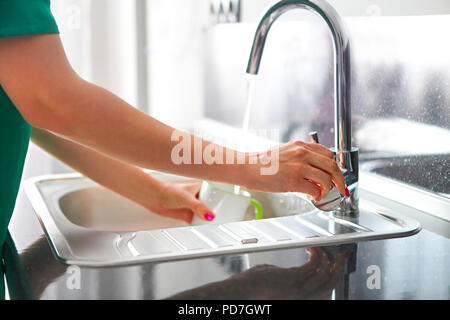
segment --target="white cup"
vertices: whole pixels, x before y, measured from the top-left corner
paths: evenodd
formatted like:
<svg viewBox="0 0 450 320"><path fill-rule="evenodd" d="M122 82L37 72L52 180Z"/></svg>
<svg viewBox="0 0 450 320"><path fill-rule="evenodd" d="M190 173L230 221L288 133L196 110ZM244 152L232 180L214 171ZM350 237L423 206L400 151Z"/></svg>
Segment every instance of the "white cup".
<svg viewBox="0 0 450 320"><path fill-rule="evenodd" d="M207 205L212 211L215 216L214 220L210 221L203 220L196 216L193 217L192 225L196 225L219 224L238 221L242 221L250 204L255 207L255 219L262 219L262 208L259 202L251 197L249 192L237 186L213 182L203 181L199 195L199 199Z"/></svg>

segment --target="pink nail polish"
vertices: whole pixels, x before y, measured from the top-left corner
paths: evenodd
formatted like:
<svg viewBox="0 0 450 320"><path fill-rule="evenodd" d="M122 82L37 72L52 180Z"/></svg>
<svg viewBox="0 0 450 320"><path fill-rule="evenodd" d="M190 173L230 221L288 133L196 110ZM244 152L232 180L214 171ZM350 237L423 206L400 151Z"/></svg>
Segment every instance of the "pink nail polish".
<svg viewBox="0 0 450 320"><path fill-rule="evenodd" d="M208 221L210 221L214 220L215 216L212 212L207 212L204 214L204 218Z"/></svg>
<svg viewBox="0 0 450 320"><path fill-rule="evenodd" d="M350 193L347 187L345 190L345 193L348 198L349 196L350 198Z"/></svg>

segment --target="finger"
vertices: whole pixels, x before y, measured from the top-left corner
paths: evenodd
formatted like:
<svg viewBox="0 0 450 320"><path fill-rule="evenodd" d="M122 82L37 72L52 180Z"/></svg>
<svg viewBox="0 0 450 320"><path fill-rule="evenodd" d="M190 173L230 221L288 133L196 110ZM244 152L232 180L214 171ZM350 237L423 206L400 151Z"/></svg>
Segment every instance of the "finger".
<svg viewBox="0 0 450 320"><path fill-rule="evenodd" d="M205 221L213 221L215 217L215 216L211 210L201 201L194 197L191 198L193 199L189 199L187 203L188 208L191 209L196 216Z"/></svg>
<svg viewBox="0 0 450 320"><path fill-rule="evenodd" d="M173 202L170 207L165 209L188 209L201 219L207 221L212 221L215 217L211 210L202 202L196 196L201 187L201 183L197 182L176 182L178 189L176 193L176 201Z"/></svg>
<svg viewBox="0 0 450 320"><path fill-rule="evenodd" d="M321 192L321 190L319 186L315 184L314 183L313 181L309 181L306 179L300 179L296 182L295 189L291 191L296 192L301 192L311 196L315 200L320 198Z"/></svg>
<svg viewBox="0 0 450 320"><path fill-rule="evenodd" d="M331 176L331 179L334 184L339 192L344 196L347 194L346 190L346 186L344 177L338 165L335 161L321 155L317 154L307 154L307 162L311 165L327 173Z"/></svg>
<svg viewBox="0 0 450 320"><path fill-rule="evenodd" d="M343 175L337 164L334 160L334 154L330 150L323 146L315 142L311 143L306 143L299 141L295 142L301 146L322 156L327 159L328 159L328 167L332 171L324 170L331 173L332 179L341 195L348 195L348 190L346 189L345 180ZM331 164L329 160L333 160ZM320 158L316 159L320 161ZM322 169L322 167L318 167Z"/></svg>
<svg viewBox="0 0 450 320"><path fill-rule="evenodd" d="M334 159L334 153L330 150L324 146L320 144L314 142L310 143L308 143L300 141L296 141L297 145L303 146L304 147L311 151L321 154L321 155L330 159Z"/></svg>
<svg viewBox="0 0 450 320"><path fill-rule="evenodd" d="M193 212L189 209L167 209L163 208L165 209L153 210L152 211L152 212L161 216L179 220L186 222L190 224L192 221L193 216Z"/></svg>
<svg viewBox="0 0 450 320"><path fill-rule="evenodd" d="M199 193L201 188L202 183L200 182L185 182L185 183L181 185L184 190L196 197Z"/></svg>
<svg viewBox="0 0 450 320"><path fill-rule="evenodd" d="M304 172L303 173L307 179L312 181L315 183L319 184L319 185L321 189L321 193L318 199L314 200L319 201L326 196L331 189L333 185L332 186L331 176L327 173L323 171L312 166L308 166L304 168Z"/></svg>

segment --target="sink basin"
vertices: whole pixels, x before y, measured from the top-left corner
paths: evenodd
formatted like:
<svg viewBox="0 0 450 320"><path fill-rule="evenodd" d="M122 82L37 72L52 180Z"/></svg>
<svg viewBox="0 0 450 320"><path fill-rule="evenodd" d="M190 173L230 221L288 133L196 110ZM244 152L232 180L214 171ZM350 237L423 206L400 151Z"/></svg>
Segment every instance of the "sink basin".
<svg viewBox="0 0 450 320"><path fill-rule="evenodd" d="M68 192L59 199L59 205L62 213L69 221L76 225L94 230L111 231L127 231L146 230L187 226L188 224L179 220L166 218L152 213L135 203L105 188L94 186Z"/></svg>
<svg viewBox="0 0 450 320"><path fill-rule="evenodd" d="M86 184L81 181L74 181L72 178L70 184L79 184L79 188L74 186L74 190L63 194L58 201L61 212L69 221L76 225L94 230L123 232L130 231L148 230L189 226L189 224L180 220L163 217L151 212L130 200L119 195L103 187L91 183ZM314 210L314 206L304 199L294 194L283 194L277 195L259 192L252 192L252 196L260 202L264 209L264 218L271 218L290 215L293 213L302 213L309 212ZM244 220L251 220L254 216L254 212L251 206L247 210ZM168 180L170 175L160 175L158 177ZM175 176L170 176L170 180L177 180ZM186 181L188 178L181 178L179 180Z"/></svg>
<svg viewBox="0 0 450 320"><path fill-rule="evenodd" d="M256 192L251 193L262 204L264 211L264 220L250 220L253 215L252 208L248 210L245 220L219 225L190 226L186 223L156 215L146 209L78 174L65 174L36 177L25 182L25 190L38 217L57 258L65 263L94 267L124 265L175 260L296 247L304 247L328 245L412 235L420 231L420 223L400 213L409 208L361 189L360 216L355 220L346 220L318 210L297 193L276 194ZM148 173L160 180L182 181L193 180L188 178L148 171Z"/></svg>

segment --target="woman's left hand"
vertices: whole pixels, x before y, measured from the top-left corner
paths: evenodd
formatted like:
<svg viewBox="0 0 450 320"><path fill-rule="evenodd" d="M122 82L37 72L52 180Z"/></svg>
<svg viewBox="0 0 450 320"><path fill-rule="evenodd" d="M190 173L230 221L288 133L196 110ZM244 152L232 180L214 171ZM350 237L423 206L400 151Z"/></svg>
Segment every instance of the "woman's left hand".
<svg viewBox="0 0 450 320"><path fill-rule="evenodd" d="M210 209L201 201L197 198L201 187L201 182L164 182L160 188L158 188L157 196L151 198L150 205L146 205L147 209L158 215L181 220L191 223L195 213L200 219L207 221L211 221L214 219L214 215Z"/></svg>

